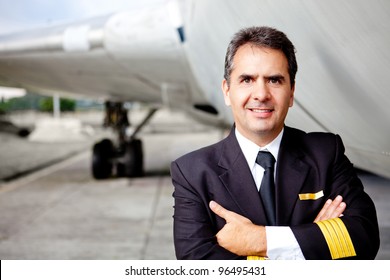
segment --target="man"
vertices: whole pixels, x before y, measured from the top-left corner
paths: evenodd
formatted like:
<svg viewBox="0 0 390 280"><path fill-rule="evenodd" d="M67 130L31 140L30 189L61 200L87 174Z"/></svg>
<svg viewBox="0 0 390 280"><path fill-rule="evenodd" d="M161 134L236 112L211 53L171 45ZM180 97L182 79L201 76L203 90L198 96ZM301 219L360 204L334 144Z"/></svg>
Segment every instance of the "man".
<svg viewBox="0 0 390 280"><path fill-rule="evenodd" d="M372 201L364 191L361 182L356 175L352 165L344 154L344 147L340 137L330 133L308 133L283 125L288 111L293 104L297 66L294 46L283 32L268 27L254 27L240 30L230 42L225 59L225 71L222 89L226 105L231 106L235 124L229 136L218 143L183 156L172 163L171 168L175 202L174 219L174 240L177 259L336 259L345 258L374 259L379 248L379 233L375 207ZM270 163L264 164L265 157Z"/></svg>

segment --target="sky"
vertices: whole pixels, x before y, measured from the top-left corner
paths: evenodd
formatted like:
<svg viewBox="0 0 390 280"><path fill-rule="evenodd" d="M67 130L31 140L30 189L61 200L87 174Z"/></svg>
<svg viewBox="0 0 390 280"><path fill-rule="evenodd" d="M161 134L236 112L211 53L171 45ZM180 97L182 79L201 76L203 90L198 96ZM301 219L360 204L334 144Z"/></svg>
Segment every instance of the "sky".
<svg viewBox="0 0 390 280"><path fill-rule="evenodd" d="M82 19L109 14L116 11L125 10L129 10L141 7L150 4L162 2L167 0L0 0L0 34L12 33L21 30L53 25L57 23L63 23L75 21Z"/></svg>
<svg viewBox="0 0 390 280"><path fill-rule="evenodd" d="M168 1L166 0L0 0L0 36L28 29L51 26L58 24L71 22L80 20L109 14L117 11L138 9L146 5L152 5L158 3ZM25 94L25 90L12 89L0 87L0 97L9 98L19 96Z"/></svg>

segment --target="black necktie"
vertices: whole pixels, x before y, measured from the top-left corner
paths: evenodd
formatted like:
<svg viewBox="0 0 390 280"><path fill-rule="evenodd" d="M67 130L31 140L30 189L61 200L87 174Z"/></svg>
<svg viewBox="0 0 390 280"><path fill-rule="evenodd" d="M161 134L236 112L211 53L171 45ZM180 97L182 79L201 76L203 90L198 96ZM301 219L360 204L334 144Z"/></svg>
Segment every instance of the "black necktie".
<svg viewBox="0 0 390 280"><path fill-rule="evenodd" d="M274 173L274 168L275 160L272 154L266 151L260 151L257 156L256 163L260 165L265 169L263 178L260 187L260 196L264 205L268 222L270 226L276 225L275 201Z"/></svg>

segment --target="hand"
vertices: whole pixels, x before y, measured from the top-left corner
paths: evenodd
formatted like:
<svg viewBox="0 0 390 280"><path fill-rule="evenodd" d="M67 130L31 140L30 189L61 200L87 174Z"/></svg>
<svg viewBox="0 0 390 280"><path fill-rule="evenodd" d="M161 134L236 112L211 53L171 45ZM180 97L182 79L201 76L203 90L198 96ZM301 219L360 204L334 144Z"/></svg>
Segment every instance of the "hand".
<svg viewBox="0 0 390 280"><path fill-rule="evenodd" d="M255 225L248 219L236 213L229 211L214 201L211 201L209 205L211 210L217 215L226 220L225 226L218 232L216 236L218 244L222 247L238 255L245 256L253 255L262 256L266 256L266 238L265 227Z"/></svg>
<svg viewBox="0 0 390 280"><path fill-rule="evenodd" d="M341 201L343 199L339 194L334 200L328 199L319 213L313 222L317 222L326 220L334 218L340 217L346 208L346 203Z"/></svg>

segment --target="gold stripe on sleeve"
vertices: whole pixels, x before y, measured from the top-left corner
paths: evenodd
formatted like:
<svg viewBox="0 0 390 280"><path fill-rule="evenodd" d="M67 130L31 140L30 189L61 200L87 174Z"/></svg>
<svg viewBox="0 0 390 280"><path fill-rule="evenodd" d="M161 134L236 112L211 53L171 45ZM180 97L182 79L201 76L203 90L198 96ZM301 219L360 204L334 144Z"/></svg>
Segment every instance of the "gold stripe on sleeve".
<svg viewBox="0 0 390 280"><path fill-rule="evenodd" d="M342 235L341 241L342 239L344 243L345 244L343 248L345 248L346 252L347 255L352 256L356 256L356 253L354 248L353 243L351 239L347 229L345 225L340 218L337 220L336 221L338 228L339 226L339 231Z"/></svg>
<svg viewBox="0 0 390 280"><path fill-rule="evenodd" d="M332 259L336 259L348 257L357 256L351 239L347 229L344 224L340 218L333 219L322 221L316 223L319 227L327 243Z"/></svg>
<svg viewBox="0 0 390 280"><path fill-rule="evenodd" d="M267 257L255 256L247 256L247 260L268 260L268 258Z"/></svg>

